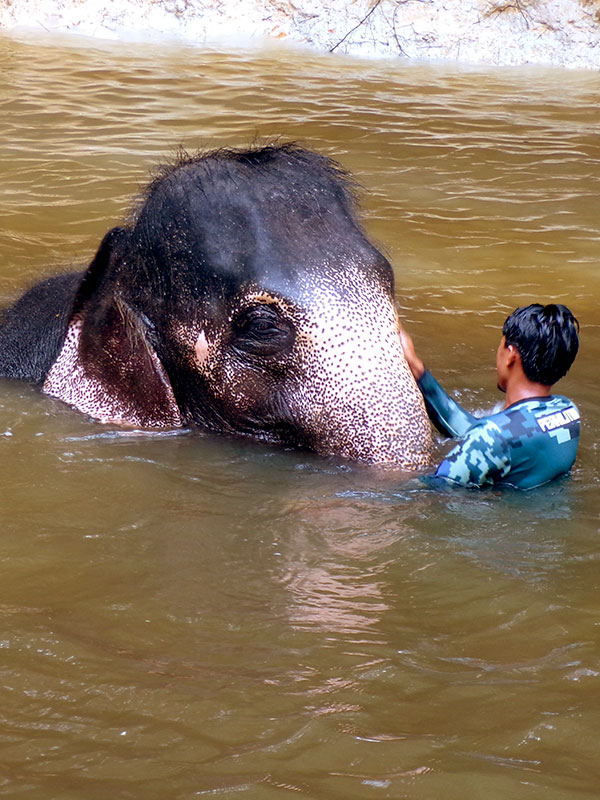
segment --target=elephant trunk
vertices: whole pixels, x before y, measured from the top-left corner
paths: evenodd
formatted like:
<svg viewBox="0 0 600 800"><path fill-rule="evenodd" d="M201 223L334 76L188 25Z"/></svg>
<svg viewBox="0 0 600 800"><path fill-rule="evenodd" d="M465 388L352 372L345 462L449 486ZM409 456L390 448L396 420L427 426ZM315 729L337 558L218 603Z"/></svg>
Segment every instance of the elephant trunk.
<svg viewBox="0 0 600 800"><path fill-rule="evenodd" d="M379 284L364 277L358 286L354 275L350 303L348 287L319 287L311 292L310 312L305 312L296 344L303 374L291 409L298 424L308 437L311 447L322 455L337 455L350 459L373 463L392 463L406 469L424 468L431 462L431 433L423 399L405 359L398 331L398 321L393 302ZM355 301L357 291L361 302Z"/></svg>

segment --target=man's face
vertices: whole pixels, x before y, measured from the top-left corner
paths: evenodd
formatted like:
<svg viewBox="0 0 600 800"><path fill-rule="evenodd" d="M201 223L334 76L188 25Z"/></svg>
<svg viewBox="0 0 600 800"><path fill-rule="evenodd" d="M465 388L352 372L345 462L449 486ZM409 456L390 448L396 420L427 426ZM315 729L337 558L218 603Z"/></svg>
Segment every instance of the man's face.
<svg viewBox="0 0 600 800"><path fill-rule="evenodd" d="M507 357L509 354L509 350L506 346L506 341L503 335L499 344L496 357L497 379L497 386L502 392L506 392L507 380L508 374Z"/></svg>

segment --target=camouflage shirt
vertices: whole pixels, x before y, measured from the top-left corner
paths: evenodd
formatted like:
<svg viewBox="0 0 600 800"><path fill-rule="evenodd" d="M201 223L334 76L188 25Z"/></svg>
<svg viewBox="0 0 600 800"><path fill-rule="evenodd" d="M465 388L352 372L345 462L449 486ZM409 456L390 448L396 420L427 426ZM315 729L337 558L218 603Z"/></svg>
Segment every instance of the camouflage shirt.
<svg viewBox="0 0 600 800"><path fill-rule="evenodd" d="M431 420L444 435L463 439L449 453L438 467L435 475L466 486L480 486L486 484L502 484L524 489L535 488L570 470L576 456L580 430L580 415L576 407L568 398L556 395L520 401L499 412L483 418L474 417L448 396L432 375L427 370L418 382Z"/></svg>

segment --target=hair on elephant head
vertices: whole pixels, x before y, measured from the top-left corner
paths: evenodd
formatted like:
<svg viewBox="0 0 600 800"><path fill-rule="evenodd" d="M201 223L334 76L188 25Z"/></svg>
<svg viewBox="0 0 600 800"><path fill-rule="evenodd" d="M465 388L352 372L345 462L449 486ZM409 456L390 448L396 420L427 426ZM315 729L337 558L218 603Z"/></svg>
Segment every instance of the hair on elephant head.
<svg viewBox="0 0 600 800"><path fill-rule="evenodd" d="M430 431L422 399L402 354L394 302L392 268L380 252L370 243L357 220L352 181L335 162L291 143L244 150L220 150L190 157L186 155L159 172L143 194L129 223L107 233L87 271L53 278L36 285L5 313L0 333L0 375L38 381L45 391L101 421L150 428L195 425L214 431L244 435L371 463L393 462L404 468L424 467L429 461Z"/></svg>

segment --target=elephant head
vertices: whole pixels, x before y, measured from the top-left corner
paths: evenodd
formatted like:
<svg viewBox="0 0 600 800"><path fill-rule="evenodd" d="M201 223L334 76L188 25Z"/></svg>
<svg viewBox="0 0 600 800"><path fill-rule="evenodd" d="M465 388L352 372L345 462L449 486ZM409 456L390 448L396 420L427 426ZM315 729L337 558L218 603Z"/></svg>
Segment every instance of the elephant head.
<svg viewBox="0 0 600 800"><path fill-rule="evenodd" d="M129 225L109 231L77 288L63 345L44 378L44 390L100 420L145 427L165 427L195 424L209 430L247 436L371 463L392 462L409 469L429 464L430 429L423 401L402 353L393 294L393 272L387 260L368 240L357 219L352 184L341 168L329 159L289 143L245 151L221 150L193 157L185 156L159 173L141 197Z"/></svg>

